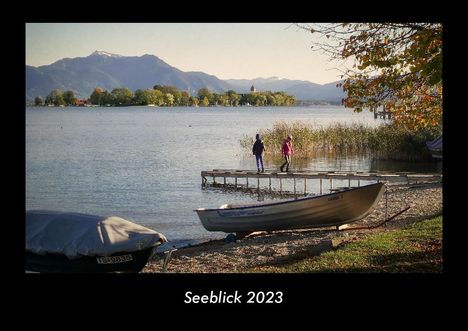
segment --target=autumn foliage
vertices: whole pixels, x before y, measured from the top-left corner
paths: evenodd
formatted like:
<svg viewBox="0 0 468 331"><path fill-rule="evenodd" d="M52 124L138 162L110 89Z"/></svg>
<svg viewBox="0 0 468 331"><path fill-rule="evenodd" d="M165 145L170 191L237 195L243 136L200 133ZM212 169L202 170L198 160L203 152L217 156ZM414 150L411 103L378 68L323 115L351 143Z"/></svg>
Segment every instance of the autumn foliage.
<svg viewBox="0 0 468 331"><path fill-rule="evenodd" d="M342 23L338 24L302 25L299 26L321 37L313 44L314 49L322 50L336 60L342 60L348 64L343 71L344 82L340 85L347 94L342 104L359 112L365 109L373 110L375 108L384 106L386 110L393 113L395 124L414 130L431 127L442 127L443 99L442 70L442 24L436 23ZM351 61L352 67L348 67Z"/></svg>

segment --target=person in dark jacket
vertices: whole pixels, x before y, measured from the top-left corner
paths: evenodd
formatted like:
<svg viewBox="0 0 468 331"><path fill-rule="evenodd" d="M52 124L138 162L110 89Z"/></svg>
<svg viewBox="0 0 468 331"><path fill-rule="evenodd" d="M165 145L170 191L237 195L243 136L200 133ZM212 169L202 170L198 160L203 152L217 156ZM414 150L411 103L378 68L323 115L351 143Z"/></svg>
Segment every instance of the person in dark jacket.
<svg viewBox="0 0 468 331"><path fill-rule="evenodd" d="M253 155L255 155L258 172L264 172L263 158L262 155L265 150L266 152L266 149L264 145L264 143L261 139L259 134L256 134L256 140L252 148Z"/></svg>

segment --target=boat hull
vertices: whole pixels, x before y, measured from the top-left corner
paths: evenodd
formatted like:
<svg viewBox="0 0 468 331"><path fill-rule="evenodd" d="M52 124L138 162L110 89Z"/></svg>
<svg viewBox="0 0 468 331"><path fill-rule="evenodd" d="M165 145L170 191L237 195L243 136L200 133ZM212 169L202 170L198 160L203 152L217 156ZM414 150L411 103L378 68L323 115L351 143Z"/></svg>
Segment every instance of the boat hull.
<svg viewBox="0 0 468 331"><path fill-rule="evenodd" d="M143 250L132 252L123 252L114 254L110 256L84 256L74 259L70 259L66 256L61 254L49 254L41 255L26 251L26 270L29 271L49 273L94 273L117 272L139 272L144 268L153 251L154 246Z"/></svg>
<svg viewBox="0 0 468 331"><path fill-rule="evenodd" d="M442 155L443 145L443 140L442 136L439 137L431 141L426 142L426 146L427 146L433 158L440 159L442 159L443 153Z"/></svg>
<svg viewBox="0 0 468 331"><path fill-rule="evenodd" d="M376 206L385 191L385 184L377 183L361 187L319 196L304 198L282 202L232 208L206 209L197 209L196 211L203 225L208 231L239 232L266 231L311 228L318 227L337 226L357 221L368 215Z"/></svg>

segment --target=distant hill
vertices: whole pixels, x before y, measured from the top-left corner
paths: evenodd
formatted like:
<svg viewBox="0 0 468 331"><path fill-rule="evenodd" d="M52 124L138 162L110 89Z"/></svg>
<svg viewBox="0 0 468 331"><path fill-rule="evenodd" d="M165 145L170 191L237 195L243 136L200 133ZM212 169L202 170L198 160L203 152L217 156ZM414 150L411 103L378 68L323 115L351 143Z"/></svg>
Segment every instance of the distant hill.
<svg viewBox="0 0 468 331"><path fill-rule="evenodd" d="M26 101L31 101L37 96L45 97L54 89L73 90L78 98L88 98L96 87L101 87L109 91L115 88L127 87L131 90L151 88L155 85L171 85L195 95L199 89L205 88L218 93L222 93L228 90L234 90L239 93L249 93L252 85L259 91L283 91L294 96L298 100L315 100L339 103L345 95L343 91L335 86L338 82L321 85L307 81L283 79L277 77L250 79L234 79L222 80L213 75L200 72L184 72L168 64L156 56L147 54L142 56L123 56L102 51L96 51L87 57L67 58L62 59L52 64L36 67L26 65Z"/></svg>
<svg viewBox="0 0 468 331"><path fill-rule="evenodd" d="M226 91L232 88L229 84L212 75L199 72L184 72L168 64L154 55L132 56L121 56L101 51L97 51L86 57L66 58L49 65L36 67L26 66L26 97L30 100L37 96L46 97L53 89L73 90L78 98L87 98L97 86L110 91L115 88L127 87L131 90L151 88L155 85L171 85L195 95L200 88L207 88L218 93Z"/></svg>
<svg viewBox="0 0 468 331"><path fill-rule="evenodd" d="M242 79L229 79L225 81L233 86L235 90L244 93L249 92L252 85L259 91L282 91L295 96L297 100L318 100L332 102L340 102L346 96L342 89L335 86L339 83L339 81L321 85L307 81L283 79L279 79L276 77L272 77L268 78L258 78L250 80Z"/></svg>

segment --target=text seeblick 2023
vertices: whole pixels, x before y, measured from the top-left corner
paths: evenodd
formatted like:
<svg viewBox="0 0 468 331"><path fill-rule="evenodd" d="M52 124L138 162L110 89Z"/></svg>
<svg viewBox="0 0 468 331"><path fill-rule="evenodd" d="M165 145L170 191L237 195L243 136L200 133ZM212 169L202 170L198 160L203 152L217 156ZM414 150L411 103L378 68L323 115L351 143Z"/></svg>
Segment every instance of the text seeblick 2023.
<svg viewBox="0 0 468 331"><path fill-rule="evenodd" d="M210 294L199 295L194 293L188 290L185 294L185 298L184 303L189 304L226 304L238 304L243 303L243 295L236 291L230 294L224 291L220 291L215 293L215 291L210 291ZM244 303L271 304L278 304L283 302L283 291L269 291L265 292L261 291L250 291L246 295L247 299Z"/></svg>

